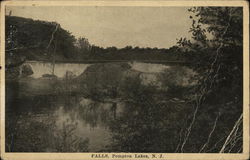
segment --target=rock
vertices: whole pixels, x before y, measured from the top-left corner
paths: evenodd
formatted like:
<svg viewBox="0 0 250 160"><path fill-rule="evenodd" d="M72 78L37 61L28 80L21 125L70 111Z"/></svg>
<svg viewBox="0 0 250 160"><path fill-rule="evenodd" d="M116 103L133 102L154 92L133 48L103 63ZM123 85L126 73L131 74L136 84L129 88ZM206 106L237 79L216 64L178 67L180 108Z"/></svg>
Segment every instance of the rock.
<svg viewBox="0 0 250 160"><path fill-rule="evenodd" d="M34 73L31 66L28 64L23 64L21 68L21 75L22 77L26 77L33 74Z"/></svg>
<svg viewBox="0 0 250 160"><path fill-rule="evenodd" d="M52 74L43 74L42 77L44 78L57 79L57 76Z"/></svg>

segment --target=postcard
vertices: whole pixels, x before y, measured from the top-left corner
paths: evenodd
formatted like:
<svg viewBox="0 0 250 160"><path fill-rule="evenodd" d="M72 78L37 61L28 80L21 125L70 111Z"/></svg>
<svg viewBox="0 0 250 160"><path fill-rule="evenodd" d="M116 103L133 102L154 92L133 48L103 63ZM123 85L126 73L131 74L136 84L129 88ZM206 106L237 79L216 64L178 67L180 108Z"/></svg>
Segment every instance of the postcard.
<svg viewBox="0 0 250 160"><path fill-rule="evenodd" d="M118 160L144 160L153 159L157 160L202 159L240 160L249 158L249 3L244 1L125 1L105 1L1 1L1 159L6 160L45 160L49 159L106 160L111 159Z"/></svg>

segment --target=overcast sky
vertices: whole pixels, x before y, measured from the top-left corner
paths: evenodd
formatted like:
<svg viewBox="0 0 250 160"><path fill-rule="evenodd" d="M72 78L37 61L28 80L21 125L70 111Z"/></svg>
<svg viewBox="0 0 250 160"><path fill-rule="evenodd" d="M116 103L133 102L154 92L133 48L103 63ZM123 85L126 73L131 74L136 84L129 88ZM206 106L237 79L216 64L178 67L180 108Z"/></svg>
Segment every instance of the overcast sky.
<svg viewBox="0 0 250 160"><path fill-rule="evenodd" d="M87 38L91 44L93 44L104 47L115 46L119 48L127 46L127 45L143 47L150 47L167 48L176 44L176 39L182 37L189 37L188 31L191 25L189 17L190 14L185 7L101 7L89 6L85 7L81 6L49 7L44 6L34 7L27 6L25 7L12 7L7 7L7 15L11 9L13 16L17 16L48 21L55 21L61 24L61 27L69 31L77 38L81 36Z"/></svg>

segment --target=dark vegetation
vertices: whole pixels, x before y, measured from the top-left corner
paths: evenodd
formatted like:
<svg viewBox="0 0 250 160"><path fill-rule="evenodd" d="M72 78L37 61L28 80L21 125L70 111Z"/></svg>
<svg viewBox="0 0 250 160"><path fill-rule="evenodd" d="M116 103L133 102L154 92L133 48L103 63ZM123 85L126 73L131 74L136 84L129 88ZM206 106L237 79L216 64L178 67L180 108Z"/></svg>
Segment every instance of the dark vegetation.
<svg viewBox="0 0 250 160"><path fill-rule="evenodd" d="M193 14L190 17L193 22L192 26L190 30L193 36L193 42L192 42L184 38L177 43L186 51L186 58L195 63L190 67L200 75L195 79L199 82L193 89L193 93L196 97L193 101L194 110L189 119L190 123L182 141L179 151L198 151L203 152L210 151L214 151L222 153L227 152L242 152L242 128L243 82L243 38L243 11L241 7L195 7L188 10ZM208 33L212 34L213 38L207 38ZM201 27L207 25L207 30ZM201 136L198 135L207 135L207 137ZM234 136L230 135L229 133L234 134ZM219 142L220 138L224 139ZM207 127L203 128L205 124ZM226 136L227 138L221 138Z"/></svg>
<svg viewBox="0 0 250 160"><path fill-rule="evenodd" d="M10 16L6 16L6 55L7 65L10 65L14 63L17 63L23 59L30 60L36 60L51 61L54 57L56 61L76 61L99 60L160 60L165 59L171 61L179 60L181 57L177 52L176 47L172 47L168 49L148 48L143 48L137 47L127 46L123 48L109 47L105 48L94 45L89 43L88 39L81 37L77 39L68 31L60 27L58 23L54 22L50 22L35 20L19 17Z"/></svg>
<svg viewBox="0 0 250 160"><path fill-rule="evenodd" d="M50 43L51 37L56 27L57 23L53 22L37 21L30 19L10 16L6 16L6 55L7 65L17 62L22 59L33 60L51 60L53 56L51 50L54 50L56 45L56 58L62 60L73 58L75 55L70 53L75 49L73 43L75 39L69 32L63 29L59 25L56 35L55 34L56 42L54 41Z"/></svg>
<svg viewBox="0 0 250 160"><path fill-rule="evenodd" d="M130 47L119 49L111 47L105 49L89 44L86 38L76 39L68 32L59 27L59 32L54 35L55 39L50 43L51 34L56 27L56 23L52 23L22 19L17 17L7 17L6 30L7 39L13 37L33 38L33 40L13 40L6 47L6 56L12 65L16 59L41 60L53 60L54 53L57 60L101 59L110 60L178 60L191 62L190 68L197 73L193 75L189 85L183 86L181 76L187 76L181 67L176 66L157 76L166 89L158 89L153 85L144 85L139 74L131 71L127 63L113 64L96 64L87 68L85 72L77 77L69 74L64 81L52 84L59 89L72 91L76 89L81 90L79 94L96 102L113 103L114 109L118 101L124 102L126 107L121 115L109 120L107 124L112 134L112 143L103 150L111 152L190 152L241 153L243 138L242 116L243 102L243 46L242 37L243 33L242 7L195 7L190 9L190 17L193 23L189 31L193 34L192 41L182 37L175 46L169 49L134 48ZM39 36L35 33L31 33L30 27L37 27L40 33L44 27L43 36ZM13 26L17 32L11 34L12 30L7 26ZM10 50L12 42L18 50ZM29 49L27 48L39 44L39 48ZM30 23L35 23L29 27L20 27ZM208 38L208 34L212 34L212 38ZM90 108L94 112L95 106ZM205 24L208 28L202 28ZM54 89L60 93L61 91Z"/></svg>

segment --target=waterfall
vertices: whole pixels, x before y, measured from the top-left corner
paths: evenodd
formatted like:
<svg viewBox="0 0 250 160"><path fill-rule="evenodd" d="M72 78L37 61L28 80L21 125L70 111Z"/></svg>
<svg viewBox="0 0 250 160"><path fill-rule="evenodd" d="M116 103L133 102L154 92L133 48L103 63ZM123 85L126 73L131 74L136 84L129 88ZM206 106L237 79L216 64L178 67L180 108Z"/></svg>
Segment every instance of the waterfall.
<svg viewBox="0 0 250 160"><path fill-rule="evenodd" d="M162 72L166 69L170 68L169 66L161 64L148 63L138 62L134 62L130 63L130 64L133 70L139 71L145 73L158 73Z"/></svg>
<svg viewBox="0 0 250 160"><path fill-rule="evenodd" d="M68 71L72 72L74 75L78 76L85 71L85 69L91 64L75 63L55 63L54 70L54 75L55 75L60 78L62 78L66 73ZM24 63L30 65L34 73L30 76L34 78L39 78L43 76L41 75L48 74L52 74L52 67L53 67L51 63L47 62L32 61L28 61Z"/></svg>

